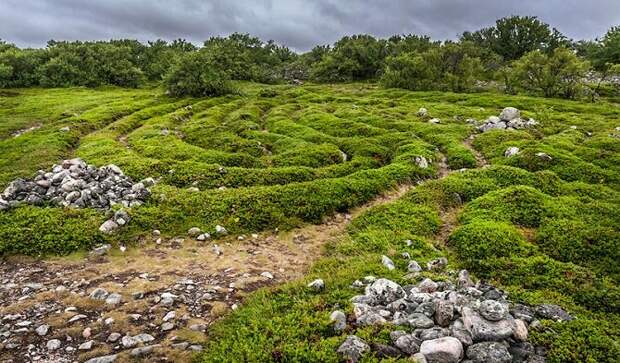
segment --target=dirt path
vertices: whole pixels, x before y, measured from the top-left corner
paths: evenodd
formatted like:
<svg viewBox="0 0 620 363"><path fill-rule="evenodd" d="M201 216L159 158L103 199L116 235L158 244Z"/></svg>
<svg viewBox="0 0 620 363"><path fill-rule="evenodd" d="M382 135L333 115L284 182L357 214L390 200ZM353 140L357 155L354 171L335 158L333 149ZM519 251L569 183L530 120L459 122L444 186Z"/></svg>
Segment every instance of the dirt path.
<svg viewBox="0 0 620 363"><path fill-rule="evenodd" d="M102 256L84 255L38 261L10 259L0 263L0 273L4 277L0 286L0 315L2 319L3 348L0 352L0 361L23 362L68 362L119 353L117 361L122 361L133 353L130 339L117 336L147 334L153 339L144 345L158 344L149 356L149 361L189 361L193 352L200 350L209 324L240 304L244 296L258 288L300 278L321 254L324 245L343 236L351 219L368 208L395 200L411 189L412 185L403 185L346 214L338 214L317 225L310 225L287 232L269 232L247 236L232 236L212 242L200 242L190 238L160 239L157 235L142 241L141 246L122 252L115 247ZM104 289L107 295L120 294L121 302L92 299L90 295L97 289ZM52 351L47 349L48 342L57 338L61 347ZM42 326L50 326L45 334L39 335L34 330ZM169 293L174 296L172 302L165 301Z"/></svg>
<svg viewBox="0 0 620 363"><path fill-rule="evenodd" d="M477 161L477 166L480 167L484 167L490 164L488 162L485 158L480 152L473 147L473 143L476 137L476 134L472 134L467 138L463 141L463 145L469 149L473 154L475 157Z"/></svg>
<svg viewBox="0 0 620 363"><path fill-rule="evenodd" d="M190 360L193 353L202 349L208 327L214 321L239 305L247 294L259 288L301 278L316 259L320 258L324 244L344 237L346 227L353 218L369 208L396 200L412 189L415 185L402 185L345 214L338 214L317 225L310 225L287 232L267 232L251 235L231 236L215 241L200 242L190 238L161 238L157 235L144 239L140 246L124 251L114 247L101 256L82 255L38 261L11 259L1 262L0 313L2 318L0 362L69 362L116 354L118 363L148 353L150 362L165 361L181 362ZM437 241L445 242L457 217L455 213L442 213L443 226ZM451 173L443 156L439 163L438 178L443 178ZM100 294L100 301L92 297ZM153 348L135 349L142 346Z"/></svg>

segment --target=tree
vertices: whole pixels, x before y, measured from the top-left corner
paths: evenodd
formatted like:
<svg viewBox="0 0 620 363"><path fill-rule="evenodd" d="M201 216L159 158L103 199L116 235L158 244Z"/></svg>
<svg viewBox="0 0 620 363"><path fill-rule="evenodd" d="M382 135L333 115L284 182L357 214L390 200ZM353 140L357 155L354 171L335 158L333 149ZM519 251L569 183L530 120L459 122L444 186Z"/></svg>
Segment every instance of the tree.
<svg viewBox="0 0 620 363"><path fill-rule="evenodd" d="M486 28L473 32L464 32L460 39L471 41L477 44L481 47L490 49L502 57L506 61L517 60L527 53L536 50L541 50L546 52L550 52L559 47L569 47L570 43L567 38L556 29L550 29L549 25L539 20L534 16L512 16L503 18L497 20L495 26Z"/></svg>
<svg viewBox="0 0 620 363"><path fill-rule="evenodd" d="M576 98L584 88L584 78L585 74L589 68L588 62L580 60L573 51L565 48L558 48L548 55L539 50L533 51L529 53L514 63L513 75L519 83L519 87L527 91L549 97Z"/></svg>
<svg viewBox="0 0 620 363"><path fill-rule="evenodd" d="M380 80L381 85L388 88L400 88L412 90L432 90L436 85L434 82L436 75L432 71L423 57L419 55L407 54L402 54L395 56L391 56L386 59L386 69Z"/></svg>
<svg viewBox="0 0 620 363"><path fill-rule="evenodd" d="M471 42L447 42L439 47L434 47L422 53L405 53L397 56L389 57L386 61L386 69L381 79L382 85L386 87L395 87L416 90L448 90L456 92L464 92L472 89L475 82L481 75L483 69L481 60L478 56L480 50Z"/></svg>
<svg viewBox="0 0 620 363"><path fill-rule="evenodd" d="M38 76L37 69L44 61L44 52L40 50L30 49L21 50L12 47L0 53L0 83L4 87L29 87L38 85Z"/></svg>
<svg viewBox="0 0 620 363"><path fill-rule="evenodd" d="M213 60L211 54L204 50L186 53L177 64L173 67L165 78L165 82L167 89L172 96L192 96L197 97L226 95L224 94L235 93L228 73L220 68L218 62Z"/></svg>
<svg viewBox="0 0 620 363"><path fill-rule="evenodd" d="M613 64L620 64L620 25L609 29L608 31L598 43L598 46L592 52L590 60L591 60L594 68L601 71Z"/></svg>
<svg viewBox="0 0 620 363"><path fill-rule="evenodd" d="M245 80L266 83L272 83L276 82L281 78L282 74L281 66L283 62L280 57L291 55L271 41L264 44L259 38L252 37L248 34L235 33L226 38L218 37L211 38L204 43L204 50L210 54L210 61L220 69L226 71L232 80Z"/></svg>
<svg viewBox="0 0 620 363"><path fill-rule="evenodd" d="M334 82L364 80L376 78L379 76L384 67L384 61L388 54L387 47L387 42L384 40L378 40L369 35L355 35L344 37L334 44L334 46L318 63L314 64L311 74L313 79L323 82Z"/></svg>

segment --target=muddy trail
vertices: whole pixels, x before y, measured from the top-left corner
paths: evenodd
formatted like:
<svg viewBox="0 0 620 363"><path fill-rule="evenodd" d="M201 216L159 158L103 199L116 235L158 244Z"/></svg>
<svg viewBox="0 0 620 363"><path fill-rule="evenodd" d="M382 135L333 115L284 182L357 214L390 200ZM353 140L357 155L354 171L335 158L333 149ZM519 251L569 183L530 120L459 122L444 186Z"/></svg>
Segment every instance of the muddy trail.
<svg viewBox="0 0 620 363"><path fill-rule="evenodd" d="M257 289L301 278L316 259L321 258L323 246L344 237L350 221L365 210L397 199L416 186L407 183L347 213L340 213L328 218L321 224L311 225L285 232L273 231L250 235L230 236L214 241L200 241L187 237L163 238L156 233L128 249L113 247L99 254L92 253L42 260L11 258L1 262L0 311L4 333L0 362L73 362L114 355L119 362L148 357L149 362L189 361L206 340L210 324L241 304L246 295ZM455 225L457 210L440 212L443 223L437 241L442 246ZM452 173L443 156L438 163L437 178L443 178ZM479 166L487 165L482 157Z"/></svg>

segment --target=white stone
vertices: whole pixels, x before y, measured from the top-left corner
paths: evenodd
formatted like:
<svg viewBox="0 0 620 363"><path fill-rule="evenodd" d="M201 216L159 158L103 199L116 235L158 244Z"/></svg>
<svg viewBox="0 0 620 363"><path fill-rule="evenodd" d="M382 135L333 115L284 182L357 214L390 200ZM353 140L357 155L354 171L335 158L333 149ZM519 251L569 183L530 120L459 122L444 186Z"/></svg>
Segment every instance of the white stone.
<svg viewBox="0 0 620 363"><path fill-rule="evenodd" d="M426 359L428 363L456 363L460 361L463 356L463 347L460 341L453 337L444 337L436 339L423 341L420 347L420 353L422 353Z"/></svg>

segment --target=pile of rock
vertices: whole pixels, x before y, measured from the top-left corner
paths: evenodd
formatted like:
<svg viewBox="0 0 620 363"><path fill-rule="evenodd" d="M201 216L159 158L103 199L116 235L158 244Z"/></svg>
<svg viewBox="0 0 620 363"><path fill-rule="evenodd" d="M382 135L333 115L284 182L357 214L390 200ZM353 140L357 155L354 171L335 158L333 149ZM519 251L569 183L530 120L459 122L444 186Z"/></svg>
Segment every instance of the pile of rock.
<svg viewBox="0 0 620 363"><path fill-rule="evenodd" d="M539 318L558 320L570 320L574 318L558 306L545 304L535 307L509 303L505 293L484 282L473 283L466 270L461 270L455 282L449 281L436 282L426 278L416 285L402 286L385 278L375 279L371 277L364 278L365 294L352 297L355 326L389 324L409 328L410 332L395 330L390 333L392 344L388 346L379 344L369 345L357 336L350 335L338 350L344 359L356 362L367 352L374 351L379 356L412 357L421 362L507 362L544 362L545 351L543 347L536 347L527 341L528 329L540 327ZM344 330L342 314L332 312L333 328L338 331Z"/></svg>
<svg viewBox="0 0 620 363"><path fill-rule="evenodd" d="M126 207L134 207L142 204L150 194L148 188L154 184L153 178L148 178L138 183L133 183L130 177L123 174L122 170L116 165L110 165L98 168L92 165L87 165L82 159L65 160L59 165L54 165L50 171L39 171L32 180L17 179L10 183L0 196L0 211L23 204L40 205L46 203L67 207L107 209L116 204L121 204Z"/></svg>
<svg viewBox="0 0 620 363"><path fill-rule="evenodd" d="M520 111L513 107L507 107L502 110L499 116L492 116L490 117L477 127L479 131L484 132L493 129L505 129L509 130L516 129L523 129L538 125L538 122L533 119L524 119L520 117Z"/></svg>

